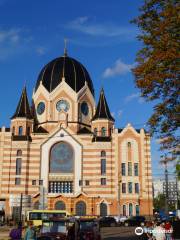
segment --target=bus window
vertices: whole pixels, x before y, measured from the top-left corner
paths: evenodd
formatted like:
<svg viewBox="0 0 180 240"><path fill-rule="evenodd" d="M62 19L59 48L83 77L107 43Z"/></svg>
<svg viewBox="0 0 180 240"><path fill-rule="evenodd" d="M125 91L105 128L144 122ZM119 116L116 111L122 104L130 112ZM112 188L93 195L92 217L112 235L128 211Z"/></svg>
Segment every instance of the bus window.
<svg viewBox="0 0 180 240"><path fill-rule="evenodd" d="M40 212L30 212L29 215L29 220L41 220L42 218L42 213Z"/></svg>

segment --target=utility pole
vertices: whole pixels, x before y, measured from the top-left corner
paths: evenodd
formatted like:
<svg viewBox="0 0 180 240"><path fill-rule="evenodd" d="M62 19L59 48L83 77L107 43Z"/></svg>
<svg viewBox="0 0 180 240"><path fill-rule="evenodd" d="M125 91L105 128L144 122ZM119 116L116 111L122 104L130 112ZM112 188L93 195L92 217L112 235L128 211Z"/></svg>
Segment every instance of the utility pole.
<svg viewBox="0 0 180 240"><path fill-rule="evenodd" d="M168 209L168 201L169 197L168 194L169 196L168 187L169 187L168 184L169 184L168 181L168 173L167 166L167 162L165 162L165 191L166 195L165 202L165 212L167 216L169 212Z"/></svg>
<svg viewBox="0 0 180 240"><path fill-rule="evenodd" d="M178 181L178 177L176 174L176 210L180 209L179 208L179 193L178 190L179 192Z"/></svg>
<svg viewBox="0 0 180 240"><path fill-rule="evenodd" d="M167 166L167 162L171 160L171 158L168 158L165 154L164 158L159 162L162 164L164 164L165 168L165 173L164 171L165 177L165 213L167 216L169 212L168 211L168 197L169 199L168 194L169 196L168 189L169 191L168 187L169 188L168 184L169 186L168 181L168 173Z"/></svg>
<svg viewBox="0 0 180 240"><path fill-rule="evenodd" d="M23 197L23 193L21 193L20 200L20 219L19 217L20 223L22 223L22 211Z"/></svg>

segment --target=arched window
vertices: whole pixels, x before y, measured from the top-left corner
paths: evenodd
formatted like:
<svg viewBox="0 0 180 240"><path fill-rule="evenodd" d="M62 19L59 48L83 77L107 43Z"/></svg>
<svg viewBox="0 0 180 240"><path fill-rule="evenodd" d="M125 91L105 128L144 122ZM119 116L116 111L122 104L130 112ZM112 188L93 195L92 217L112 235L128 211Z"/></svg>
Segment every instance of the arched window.
<svg viewBox="0 0 180 240"><path fill-rule="evenodd" d="M136 205L136 216L139 216L139 205Z"/></svg>
<svg viewBox="0 0 180 240"><path fill-rule="evenodd" d="M133 214L133 206L131 202L129 205L129 216L132 216Z"/></svg>
<svg viewBox="0 0 180 240"><path fill-rule="evenodd" d="M74 153L73 149L71 145L65 142L59 142L52 146L50 153L49 170L52 173L73 173L74 169Z"/></svg>
<svg viewBox="0 0 180 240"><path fill-rule="evenodd" d="M22 160L21 158L17 158L16 161L16 175L20 175L21 174L21 170Z"/></svg>
<svg viewBox="0 0 180 240"><path fill-rule="evenodd" d="M126 216L126 205L123 205L123 216Z"/></svg>
<svg viewBox="0 0 180 240"><path fill-rule="evenodd" d="M101 203L100 206L100 216L107 216L107 204L103 203Z"/></svg>
<svg viewBox="0 0 180 240"><path fill-rule="evenodd" d="M66 207L64 202L62 201L57 201L55 204L55 209L58 210L66 210Z"/></svg>
<svg viewBox="0 0 180 240"><path fill-rule="evenodd" d="M101 157L106 157L106 153L103 149L103 151L101 151Z"/></svg>
<svg viewBox="0 0 180 240"><path fill-rule="evenodd" d="M76 203L76 215L79 216L85 216L86 214L86 206L85 202L81 201L80 201Z"/></svg>
<svg viewBox="0 0 180 240"><path fill-rule="evenodd" d="M19 126L18 133L18 135L22 136L23 134L23 127L21 126Z"/></svg>
<svg viewBox="0 0 180 240"><path fill-rule="evenodd" d="M128 142L127 144L128 148L131 148L131 142Z"/></svg>
<svg viewBox="0 0 180 240"><path fill-rule="evenodd" d="M13 127L12 130L12 135L15 135L15 127Z"/></svg>
<svg viewBox="0 0 180 240"><path fill-rule="evenodd" d="M94 136L97 136L97 132L98 132L97 128L94 128Z"/></svg>
<svg viewBox="0 0 180 240"><path fill-rule="evenodd" d="M106 136L106 129L107 128L103 127L101 129L101 136L104 136L102 137Z"/></svg>
<svg viewBox="0 0 180 240"><path fill-rule="evenodd" d="M101 159L101 175L107 174L106 173L106 159Z"/></svg>
<svg viewBox="0 0 180 240"><path fill-rule="evenodd" d="M37 200L34 204L34 209L38 210L40 206L40 202L38 201Z"/></svg>
<svg viewBox="0 0 180 240"><path fill-rule="evenodd" d="M18 149L17 152L16 156L17 155L18 156L22 156L22 150Z"/></svg>

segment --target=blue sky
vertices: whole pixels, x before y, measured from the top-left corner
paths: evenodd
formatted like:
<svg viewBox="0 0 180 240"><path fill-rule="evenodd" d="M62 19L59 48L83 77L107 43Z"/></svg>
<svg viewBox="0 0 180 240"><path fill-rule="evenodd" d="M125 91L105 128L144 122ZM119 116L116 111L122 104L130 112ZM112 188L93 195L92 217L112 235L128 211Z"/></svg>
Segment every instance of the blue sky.
<svg viewBox="0 0 180 240"><path fill-rule="evenodd" d="M104 86L106 96L110 109L116 120L116 127L122 128L129 122L136 128L140 128L145 126L145 124L152 112L153 103L146 103L140 96L139 90L135 87L134 80L131 70L135 63L136 52L140 49L141 45L136 38L139 31L135 26L128 22L138 15L138 9L142 4L142 0L135 1L129 0L114 0L110 1L106 0L92 1L74 0L52 0L25 1L23 0L0 0L0 109L0 126L4 125L9 127L9 120L14 112L25 82L28 90L29 99L31 99L33 89L40 71L44 65L54 58L62 55L64 46L64 38L68 38L68 55L80 61L87 69L93 81L97 100L101 86ZM159 147L156 139L152 138L152 154L153 172L154 176L161 176L163 169L158 163L161 153L157 151Z"/></svg>

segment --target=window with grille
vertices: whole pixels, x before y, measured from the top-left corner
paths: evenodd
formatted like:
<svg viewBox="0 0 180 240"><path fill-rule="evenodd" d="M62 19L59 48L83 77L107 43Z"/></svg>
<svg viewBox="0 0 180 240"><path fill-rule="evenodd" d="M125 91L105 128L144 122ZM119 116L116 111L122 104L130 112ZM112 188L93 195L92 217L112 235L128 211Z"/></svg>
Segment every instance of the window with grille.
<svg viewBox="0 0 180 240"><path fill-rule="evenodd" d="M16 175L20 175L21 174L21 170L22 160L21 158L17 158L16 161Z"/></svg>
<svg viewBox="0 0 180 240"><path fill-rule="evenodd" d="M36 180L32 180L32 185L36 185Z"/></svg>
<svg viewBox="0 0 180 240"><path fill-rule="evenodd" d="M134 166L134 176L138 176L139 174L138 167L138 163L135 163Z"/></svg>
<svg viewBox="0 0 180 240"><path fill-rule="evenodd" d="M101 151L101 157L106 157L106 153L103 149L103 151Z"/></svg>
<svg viewBox="0 0 180 240"><path fill-rule="evenodd" d="M135 183L135 193L139 193L139 183Z"/></svg>
<svg viewBox="0 0 180 240"><path fill-rule="evenodd" d="M101 175L107 174L106 173L106 159L101 159Z"/></svg>
<svg viewBox="0 0 180 240"><path fill-rule="evenodd" d="M130 162L128 162L128 176L132 176L132 163Z"/></svg>
<svg viewBox="0 0 180 240"><path fill-rule="evenodd" d="M94 136L97 136L97 132L98 132L97 128L94 128Z"/></svg>
<svg viewBox="0 0 180 240"><path fill-rule="evenodd" d="M101 136L104 136L102 137L106 136L106 129L107 128L103 127L101 129Z"/></svg>
<svg viewBox="0 0 180 240"><path fill-rule="evenodd" d="M19 178L15 178L15 185L20 185L21 183L21 179Z"/></svg>
<svg viewBox="0 0 180 240"><path fill-rule="evenodd" d="M123 205L123 216L124 216L128 215L126 213L126 205Z"/></svg>
<svg viewBox="0 0 180 240"><path fill-rule="evenodd" d="M101 178L101 185L106 185L106 178Z"/></svg>
<svg viewBox="0 0 180 240"><path fill-rule="evenodd" d="M72 193L73 191L73 182L71 181L50 181L49 184L49 192L52 193Z"/></svg>
<svg viewBox="0 0 180 240"><path fill-rule="evenodd" d="M136 216L139 216L140 211L139 206L140 205L136 205Z"/></svg>
<svg viewBox="0 0 180 240"><path fill-rule="evenodd" d="M89 180L85 180L85 185L88 186L89 184Z"/></svg>
<svg viewBox="0 0 180 240"><path fill-rule="evenodd" d="M126 174L126 166L124 162L123 164L122 162L121 167L122 176L125 176Z"/></svg>
<svg viewBox="0 0 180 240"><path fill-rule="evenodd" d="M132 193L132 182L129 182L128 185L128 192L131 193Z"/></svg>
<svg viewBox="0 0 180 240"><path fill-rule="evenodd" d="M23 135L23 127L21 126L19 126L18 133L18 135L21 135L19 136Z"/></svg>
<svg viewBox="0 0 180 240"><path fill-rule="evenodd" d="M18 156L22 156L22 150L18 149L17 152L16 156L17 155Z"/></svg>
<svg viewBox="0 0 180 240"><path fill-rule="evenodd" d="M122 183L122 193L126 193L126 183Z"/></svg>
<svg viewBox="0 0 180 240"><path fill-rule="evenodd" d="M83 181L81 180L79 180L79 186L82 186L83 185Z"/></svg>

